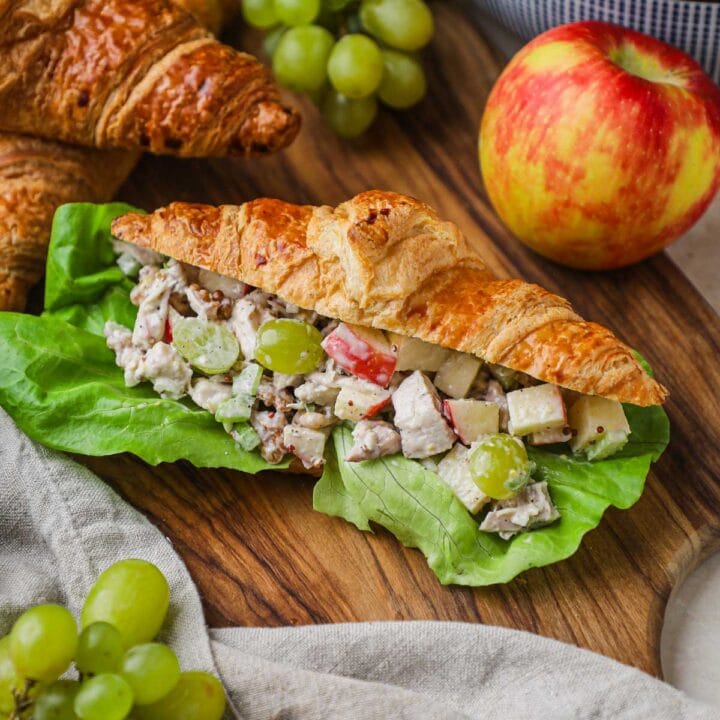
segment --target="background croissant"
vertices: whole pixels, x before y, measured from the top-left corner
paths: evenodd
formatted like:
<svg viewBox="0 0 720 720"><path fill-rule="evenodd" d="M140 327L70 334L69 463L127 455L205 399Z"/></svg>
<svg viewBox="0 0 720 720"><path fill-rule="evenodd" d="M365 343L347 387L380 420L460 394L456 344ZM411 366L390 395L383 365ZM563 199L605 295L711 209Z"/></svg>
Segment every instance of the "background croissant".
<svg viewBox="0 0 720 720"><path fill-rule="evenodd" d="M29 289L41 278L54 211L60 204L79 201L104 202L111 199L134 167L141 151L102 151L11 133L0 134L0 310L22 310L25 306ZM235 0L176 0L177 4L193 14L204 25L214 31L219 30L237 11ZM276 141L269 143L268 147L292 140L286 126ZM275 89L269 83L266 88L267 100L274 103ZM0 1L0 7L12 8L13 18L18 11L19 5ZM5 37L8 33L7 25L2 22L0 31Z"/></svg>
<svg viewBox="0 0 720 720"><path fill-rule="evenodd" d="M454 223L442 221L431 207L410 197L376 190L361 194L335 208L294 205L264 198L238 206L211 206L176 203L147 215L130 214L116 218L111 229L118 238L150 248L163 254L241 280L303 307L346 322L388 330L479 356L484 359L576 391L643 406L662 403L667 391L644 371L630 348L602 326L582 319L564 299L530 282L495 279Z"/></svg>
<svg viewBox="0 0 720 720"><path fill-rule="evenodd" d="M190 15L167 0L51 0L39 4L33 0L0 0L0 130L29 134L100 148L145 149L155 153L189 156L209 156L261 154L283 148L297 135L299 115L280 104L278 91L268 70L250 55L221 44Z"/></svg>

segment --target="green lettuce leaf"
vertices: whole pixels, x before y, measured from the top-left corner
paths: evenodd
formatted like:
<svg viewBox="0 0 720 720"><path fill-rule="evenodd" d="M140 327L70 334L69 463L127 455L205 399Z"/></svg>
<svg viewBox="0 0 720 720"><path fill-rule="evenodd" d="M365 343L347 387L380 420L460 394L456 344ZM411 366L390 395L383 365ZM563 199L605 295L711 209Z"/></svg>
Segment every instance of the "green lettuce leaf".
<svg viewBox="0 0 720 720"><path fill-rule="evenodd" d="M100 205L76 204L61 207L55 215L49 253L44 314L40 317L0 312L0 341L5 353L0 368L0 403L30 437L52 448L88 455L106 455L129 451L151 464L184 459L199 467L227 467L251 473L278 467L267 464L256 451L246 452L237 446L210 414L187 400L163 400L146 383L128 389L102 334L108 318L132 328L137 311L128 298L133 284L116 266L110 238L111 219L134 208L121 204ZM329 445L325 470L314 491L314 507L321 512L346 519L362 531L371 531L371 522L389 529L404 545L419 548L442 583L478 585L507 582L526 569L555 562L574 553L586 532L598 525L607 506L627 508L639 498L651 463L660 456L669 441L669 422L661 408L625 407L632 430L629 444L614 457L594 463L563 453L564 447L528 450L537 466L535 478L546 480L562 518L554 525L506 540L479 531L477 522L438 477L417 462L398 456L360 463L348 463L344 459L353 441L348 427L337 428Z"/></svg>
<svg viewBox="0 0 720 720"><path fill-rule="evenodd" d="M109 318L132 328L137 311L128 298L133 284L117 267L110 237L111 219L134 208L116 203L107 205L77 204L62 206L55 215L49 252L44 314L40 317L11 313L0 313L0 342L4 355L0 368L0 403L25 433L48 447L93 456L130 452L152 464L186 459L198 467L226 467L252 473L273 468L258 453L242 451L211 415L188 400L175 401L160 398L146 382L132 389L125 386L122 370L116 366L113 352L107 348L103 334L104 323Z"/></svg>
<svg viewBox="0 0 720 720"><path fill-rule="evenodd" d="M480 531L477 522L439 477L416 462L397 456L358 463L343 462L353 443L351 431L346 427L335 429L333 440L338 461L328 465L314 492L314 509L327 514L342 517L366 531L370 521L389 529L405 546L418 548L426 557L429 565L443 584L479 586L507 582L523 571L567 558L576 551L585 533L597 526L608 507L628 508L639 499L652 461L663 451L669 439L669 423L661 407L641 408L625 406L633 433L623 452L605 460L592 462L570 455L529 448L529 455L536 464L535 479L547 481L551 495L561 515L560 520L550 526L517 536L510 541Z"/></svg>

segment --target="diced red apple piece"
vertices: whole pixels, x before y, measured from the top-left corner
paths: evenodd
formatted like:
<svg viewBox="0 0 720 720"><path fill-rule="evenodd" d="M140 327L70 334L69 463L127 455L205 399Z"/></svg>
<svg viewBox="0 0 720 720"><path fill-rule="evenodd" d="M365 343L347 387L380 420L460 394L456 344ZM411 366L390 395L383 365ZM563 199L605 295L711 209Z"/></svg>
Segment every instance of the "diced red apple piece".
<svg viewBox="0 0 720 720"><path fill-rule="evenodd" d="M452 351L439 368L435 377L435 386L440 390L452 398L459 399L466 397L481 367L481 361L473 355Z"/></svg>
<svg viewBox="0 0 720 720"><path fill-rule="evenodd" d="M324 339L322 345L325 351L339 367L355 376L384 387L388 386L396 368L397 358L384 334L379 330L342 323Z"/></svg>
<svg viewBox="0 0 720 720"><path fill-rule="evenodd" d="M397 349L397 362L396 371L417 370L428 372L436 372L452 352L448 349L414 338L393 333L389 333L389 340Z"/></svg>
<svg viewBox="0 0 720 720"><path fill-rule="evenodd" d="M529 437L529 441L530 445L537 446L568 442L572 436L572 434L568 426L563 426L532 433Z"/></svg>
<svg viewBox="0 0 720 720"><path fill-rule="evenodd" d="M556 385L544 384L514 391L507 394L509 418L508 429L511 434L517 436L522 436L560 427L567 425L567 417L563 400L560 390Z"/></svg>
<svg viewBox="0 0 720 720"><path fill-rule="evenodd" d="M464 444L468 445L476 440L482 435L498 433L500 419L499 414L500 408L497 404L476 400L461 399L457 400L444 400L444 413L454 427L456 433Z"/></svg>
<svg viewBox="0 0 720 720"><path fill-rule="evenodd" d="M569 411L569 424L573 432L573 437L570 444L573 451L578 452L600 439L601 436L607 433L624 433L627 437L630 433L630 428L622 406L619 402L596 396L582 396L575 401Z"/></svg>
<svg viewBox="0 0 720 720"><path fill-rule="evenodd" d="M355 422L371 417L389 404L391 399L390 392L374 384L358 380L347 378L344 382L335 402L334 413L340 419Z"/></svg>
<svg viewBox="0 0 720 720"><path fill-rule="evenodd" d="M468 460L469 450L463 445L458 443L452 449L438 464L437 474L472 514L477 514L483 506L489 502L490 498L481 491L478 486L472 479Z"/></svg>

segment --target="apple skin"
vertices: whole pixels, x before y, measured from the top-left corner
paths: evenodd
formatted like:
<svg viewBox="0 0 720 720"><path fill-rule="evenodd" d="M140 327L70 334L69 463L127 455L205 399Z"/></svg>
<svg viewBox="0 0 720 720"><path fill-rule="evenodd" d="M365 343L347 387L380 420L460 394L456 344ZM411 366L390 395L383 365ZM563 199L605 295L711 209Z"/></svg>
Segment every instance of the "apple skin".
<svg viewBox="0 0 720 720"><path fill-rule="evenodd" d="M720 184L720 90L695 61L679 50L641 33L603 22L577 22L551 29L524 47L507 66L491 92L482 121L480 135L480 159L486 190L498 214L517 237L543 256L575 268L600 270L627 266L655 254L690 228L708 207Z"/></svg>

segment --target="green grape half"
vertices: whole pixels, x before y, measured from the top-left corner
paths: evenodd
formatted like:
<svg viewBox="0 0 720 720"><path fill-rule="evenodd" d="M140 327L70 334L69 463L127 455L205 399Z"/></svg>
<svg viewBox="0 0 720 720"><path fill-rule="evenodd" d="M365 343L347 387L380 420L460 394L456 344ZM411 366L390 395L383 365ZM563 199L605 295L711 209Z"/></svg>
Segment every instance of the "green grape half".
<svg viewBox="0 0 720 720"><path fill-rule="evenodd" d="M221 374L226 372L233 366L240 356L240 348L237 338L227 326L221 323L204 321L198 318L191 317L178 319L172 324L173 344L180 354L195 367L208 375Z"/></svg>
<svg viewBox="0 0 720 720"><path fill-rule="evenodd" d="M361 21L366 30L387 45L400 50L409 51L416 51L428 44L434 32L434 23L432 14L427 4L422 0L362 0L360 12Z"/></svg>
<svg viewBox="0 0 720 720"><path fill-rule="evenodd" d="M245 20L249 25L259 28L270 28L278 23L278 19L274 5L274 0L242 0L242 13Z"/></svg>
<svg viewBox="0 0 720 720"><path fill-rule="evenodd" d="M134 700L131 687L124 678L117 674L106 673L98 675L83 682L74 700L74 710L80 720L125 720L132 709Z"/></svg>
<svg viewBox="0 0 720 720"><path fill-rule="evenodd" d="M377 117L378 109L378 103L375 97L371 96L357 100L353 100L337 92L329 92L323 102L322 109L324 117L335 132L343 138L354 138L364 133L372 124Z"/></svg>
<svg viewBox="0 0 720 720"><path fill-rule="evenodd" d="M23 682L16 670L11 657L10 642L10 635L0 638L0 713L10 713L14 707L13 690L19 689L22 686Z"/></svg>
<svg viewBox="0 0 720 720"><path fill-rule="evenodd" d="M395 109L406 109L420 102L426 93L427 85L424 71L420 62L413 56L394 50L382 50L384 70L382 80L378 92L379 97L382 102Z"/></svg>
<svg viewBox="0 0 720 720"><path fill-rule="evenodd" d="M311 325L300 320L286 319L276 319L264 323L258 330L255 352L255 360L270 371L286 374L303 374L311 372L317 368L325 356L321 345L322 337L319 331Z"/></svg>
<svg viewBox="0 0 720 720"><path fill-rule="evenodd" d="M169 586L162 572L154 564L138 559L128 559L116 563L104 571L98 578L89 593L81 613L81 620L83 628L100 621L109 623L119 630L125 648L151 641L159 631L165 618L169 604Z"/></svg>
<svg viewBox="0 0 720 720"><path fill-rule="evenodd" d="M147 705L158 701L170 692L180 679L180 666L176 655L168 646L158 643L146 643L130 648L123 658L119 671L131 687L137 705Z"/></svg>
<svg viewBox="0 0 720 720"><path fill-rule="evenodd" d="M374 40L360 33L344 35L335 45L328 60L328 76L334 88L340 93L351 99L360 99L372 95L379 88L383 74L383 61L382 54L378 45Z"/></svg>
<svg viewBox="0 0 720 720"><path fill-rule="evenodd" d="M61 605L47 604L33 607L26 611L17 619L10 633L10 651L12 660L18 674L25 678L42 681L54 681L66 671L75 655L78 642L78 634L76 622L71 613Z"/></svg>
<svg viewBox="0 0 720 720"><path fill-rule="evenodd" d="M75 698L80 687L80 682L65 680L59 680L45 688L38 696L34 704L32 712L32 720L78 720L74 707Z"/></svg>
<svg viewBox="0 0 720 720"><path fill-rule="evenodd" d="M486 435L472 446L469 458L471 476L482 492L493 499L502 500L513 496L529 482L532 466L524 445L508 435L500 434Z"/></svg>
<svg viewBox="0 0 720 720"><path fill-rule="evenodd" d="M273 56L273 70L279 82L286 87L297 92L312 92L320 90L327 81L327 62L335 42L333 35L326 29L317 25L308 25L291 28L284 33L277 44Z"/></svg>
<svg viewBox="0 0 720 720"><path fill-rule="evenodd" d="M313 22L318 16L321 8L321 4L320 0L274 0L274 8L277 18L284 24L292 27L295 26L306 25Z"/></svg>
<svg viewBox="0 0 720 720"><path fill-rule="evenodd" d="M182 672L178 682L170 693L153 705L139 706L134 711L139 720L220 720L224 714L226 702L223 686L217 678L205 672Z"/></svg>
<svg viewBox="0 0 720 720"><path fill-rule="evenodd" d="M85 674L96 674L116 671L124 652L123 637L116 627L106 622L97 622L87 626L80 635L75 663L79 671Z"/></svg>

